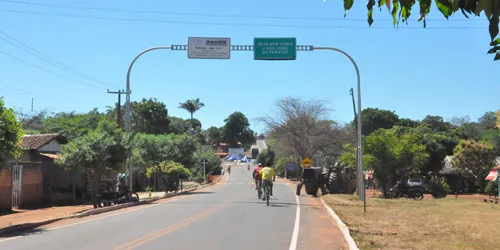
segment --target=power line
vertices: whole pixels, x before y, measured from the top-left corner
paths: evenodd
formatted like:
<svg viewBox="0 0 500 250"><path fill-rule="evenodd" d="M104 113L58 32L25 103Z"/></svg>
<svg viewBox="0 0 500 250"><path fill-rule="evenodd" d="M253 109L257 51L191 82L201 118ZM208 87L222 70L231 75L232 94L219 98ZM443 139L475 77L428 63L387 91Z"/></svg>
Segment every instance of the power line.
<svg viewBox="0 0 500 250"><path fill-rule="evenodd" d="M292 25L270 24L242 23L230 23L212 22L190 21L183 21L163 20L155 19L133 18L104 17L83 15L67 14L44 12L10 10L0 9L0 12L13 13L37 15L42 15L66 17L79 18L114 21L136 22L157 23L187 24L190 25L202 25L225 26L243 27L243 26L266 27L293 28L304 28L311 29L309 28L328 29L394 29L394 27L380 27L352 26L348 26L304 25ZM427 27L424 29L487 29L487 26L444 26L442 27ZM404 29L422 29L422 27L404 27Z"/></svg>
<svg viewBox="0 0 500 250"><path fill-rule="evenodd" d="M269 19L296 20L305 20L328 21L337 21L341 20L352 21L366 21L366 19L360 18L351 18L347 19L343 18L317 17L304 17L282 16L273 16L251 15L218 14L210 13L199 13L177 12L152 11L109 8L96 7L55 4L44 3L28 1L0 0L0 2L7 2L17 4L21 4L47 7L58 8L74 9L81 10L92 10L101 11L118 12L127 13L144 14L167 15L192 16L214 17L237 18ZM463 20L455 20L433 19L426 19L429 21L465 21ZM485 21L480 19L471 19L466 21L472 20L479 21ZM376 19L379 20L393 20L391 19Z"/></svg>
<svg viewBox="0 0 500 250"><path fill-rule="evenodd" d="M30 66L38 69L44 71L49 74L65 79L69 81L81 84L92 87L100 88L100 87L96 85L83 82L76 80L70 78L51 71L41 67L28 62L5 52L0 50L0 53L5 55L16 60L24 63Z"/></svg>
<svg viewBox="0 0 500 250"><path fill-rule="evenodd" d="M38 58L65 71L74 74L87 80L106 85L114 86L110 84L96 79L79 71L68 66L46 55L27 45L18 40L4 32L5 31L0 30L0 34L2 34L12 40L16 42L16 43L10 41L0 36L0 39ZM22 45L23 47L19 46Z"/></svg>

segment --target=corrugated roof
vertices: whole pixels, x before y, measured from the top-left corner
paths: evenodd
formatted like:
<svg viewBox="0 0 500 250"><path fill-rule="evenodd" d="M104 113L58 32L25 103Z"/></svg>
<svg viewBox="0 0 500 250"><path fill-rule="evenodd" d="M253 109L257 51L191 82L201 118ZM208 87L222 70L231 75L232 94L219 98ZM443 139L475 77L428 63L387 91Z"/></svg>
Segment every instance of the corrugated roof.
<svg viewBox="0 0 500 250"><path fill-rule="evenodd" d="M59 136L59 134L40 134L38 135L26 135L22 137L21 146L26 149L38 149L42 146Z"/></svg>

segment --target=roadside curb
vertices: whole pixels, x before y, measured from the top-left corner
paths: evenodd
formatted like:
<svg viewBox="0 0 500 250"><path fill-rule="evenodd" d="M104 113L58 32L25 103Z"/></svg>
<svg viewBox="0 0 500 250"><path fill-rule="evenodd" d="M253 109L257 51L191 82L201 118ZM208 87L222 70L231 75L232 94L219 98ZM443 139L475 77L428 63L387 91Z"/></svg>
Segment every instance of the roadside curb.
<svg viewBox="0 0 500 250"><path fill-rule="evenodd" d="M336 223L341 232L350 250L359 250L355 242L350 234L349 229L336 214L331 207L327 205L322 197L320 199L323 205L328 211L329 213Z"/></svg>
<svg viewBox="0 0 500 250"><path fill-rule="evenodd" d="M217 182L213 182L208 184L201 185L197 187L188 189L178 193L170 193L166 194L162 197L148 198L132 203L121 204L113 206L105 207L94 209L88 210L78 214L57 218L47 220L33 223L28 223L15 225L3 228L0 229L0 236L11 233L32 229L66 219L81 218L89 216L113 211L129 207L143 205L151 203L160 200L182 195L211 186L221 181L219 179Z"/></svg>

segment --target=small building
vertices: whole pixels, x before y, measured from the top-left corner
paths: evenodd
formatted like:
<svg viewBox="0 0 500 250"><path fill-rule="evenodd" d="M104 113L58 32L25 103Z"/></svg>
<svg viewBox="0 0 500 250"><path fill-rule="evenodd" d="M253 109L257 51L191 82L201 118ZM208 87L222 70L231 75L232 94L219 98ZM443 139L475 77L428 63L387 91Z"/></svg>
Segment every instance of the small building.
<svg viewBox="0 0 500 250"><path fill-rule="evenodd" d="M464 175L454 168L452 164L452 156L446 156L443 162L443 167L439 174L447 180L445 181L449 184L452 193L458 192L459 193L474 193L483 192L483 190L478 190L479 186L477 184L477 180L469 175ZM497 156L495 165L500 166L500 157Z"/></svg>
<svg viewBox="0 0 500 250"><path fill-rule="evenodd" d="M21 145L24 149L24 151L17 161L32 162L40 162L43 175L43 204L64 203L69 203L73 201L73 186L76 181L74 175L66 171L61 167L55 164L55 160L59 158L59 154L63 144L67 143L67 139L59 134L40 134L36 135L25 135L22 139Z"/></svg>

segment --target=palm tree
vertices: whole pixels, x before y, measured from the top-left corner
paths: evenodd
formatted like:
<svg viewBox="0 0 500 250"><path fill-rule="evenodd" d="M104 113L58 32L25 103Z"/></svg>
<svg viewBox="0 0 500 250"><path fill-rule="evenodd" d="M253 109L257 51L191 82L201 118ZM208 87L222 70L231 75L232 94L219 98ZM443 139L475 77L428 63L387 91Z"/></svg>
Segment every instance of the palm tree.
<svg viewBox="0 0 500 250"><path fill-rule="evenodd" d="M201 102L199 98L195 98L197 99L192 99L188 100L183 103L179 103L180 106L178 107L184 109L190 113L191 117L191 129L193 129L193 114L200 109L205 106L205 104Z"/></svg>

